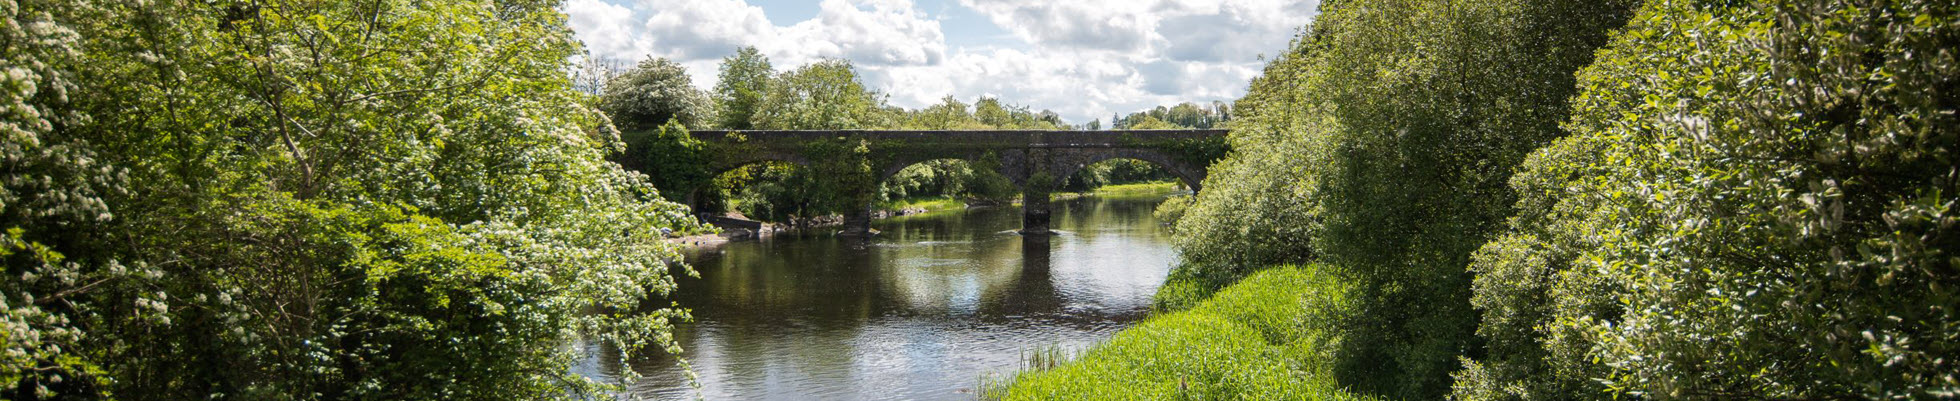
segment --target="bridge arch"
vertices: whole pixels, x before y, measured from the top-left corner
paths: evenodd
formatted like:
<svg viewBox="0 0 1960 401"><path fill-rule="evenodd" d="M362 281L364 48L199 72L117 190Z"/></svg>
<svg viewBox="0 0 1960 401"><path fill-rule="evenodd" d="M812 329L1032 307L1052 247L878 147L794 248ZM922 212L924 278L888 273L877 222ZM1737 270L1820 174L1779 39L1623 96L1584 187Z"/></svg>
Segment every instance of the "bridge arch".
<svg viewBox="0 0 1960 401"><path fill-rule="evenodd" d="M715 182L731 172L752 166L774 164L784 164L793 166L797 169L807 171L811 170L811 164L804 156L793 154L761 153L744 155L736 158L729 158L716 163L710 163L705 170L705 177L690 188L686 189L685 202L696 214L720 216L723 211L719 210L712 211L706 210L719 205L710 203L716 199L703 196L709 191L714 189Z"/></svg>
<svg viewBox="0 0 1960 401"><path fill-rule="evenodd" d="M1205 173L1201 168L1194 171L1167 154L1151 150L1133 149L1100 149L1095 151L1077 152L1067 152L1056 156L1052 175L1058 179L1062 179L1075 175L1088 166L1106 161L1124 159L1142 161L1153 165L1176 177L1195 192L1200 190Z"/></svg>
<svg viewBox="0 0 1960 401"><path fill-rule="evenodd" d="M906 155L896 156L890 161L882 164L878 169L881 173L877 176L878 182L883 183L888 182L900 172L909 167L925 163L941 160L960 160L972 165L980 165L984 155L970 154L955 154L915 155Z"/></svg>

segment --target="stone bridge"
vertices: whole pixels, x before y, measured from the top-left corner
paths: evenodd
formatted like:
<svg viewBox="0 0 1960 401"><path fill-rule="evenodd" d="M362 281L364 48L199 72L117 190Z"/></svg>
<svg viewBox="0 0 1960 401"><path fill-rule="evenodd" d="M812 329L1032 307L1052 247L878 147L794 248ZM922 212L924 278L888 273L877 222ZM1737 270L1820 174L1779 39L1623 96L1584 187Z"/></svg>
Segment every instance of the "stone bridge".
<svg viewBox="0 0 1960 401"><path fill-rule="evenodd" d="M1130 130L1068 131L984 130L962 131L880 131L858 130L816 131L692 131L691 136L712 146L709 170L711 176L754 163L776 161L808 166L837 155L811 151L813 143L832 143L860 147L874 177L862 187L849 190L875 194L881 184L909 165L939 159L998 160L999 172L1023 191L1023 234L1050 234L1050 190L1085 166L1110 159L1134 159L1158 165L1195 191L1200 189L1209 165L1226 154L1225 130L1207 130ZM871 204L846 212L844 233L856 235L870 234Z"/></svg>

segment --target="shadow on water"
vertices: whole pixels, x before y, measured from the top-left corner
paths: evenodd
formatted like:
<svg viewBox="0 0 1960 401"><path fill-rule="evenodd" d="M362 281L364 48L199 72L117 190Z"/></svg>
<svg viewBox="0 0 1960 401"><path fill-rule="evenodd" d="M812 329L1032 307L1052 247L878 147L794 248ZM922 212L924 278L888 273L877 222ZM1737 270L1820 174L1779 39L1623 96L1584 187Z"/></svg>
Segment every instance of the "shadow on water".
<svg viewBox="0 0 1960 401"><path fill-rule="evenodd" d="M1020 221L1018 208L989 208L886 220L874 225L884 234L868 240L815 235L777 237L766 241L734 243L688 256L703 278L683 280L673 299L692 311L696 322L678 327L676 334L709 399L970 399L978 378L987 373L1008 373L1019 367L1022 351L1047 344L1082 349L1145 317L1153 294L1176 257L1151 210L1165 195L1078 199L1055 203L1055 227L1066 235L1025 237L1013 234ZM696 395L671 356L654 356L630 362L644 377L629 388L633 395L657 399L692 399ZM585 368L591 376L614 377L623 371L613 350L593 346Z"/></svg>

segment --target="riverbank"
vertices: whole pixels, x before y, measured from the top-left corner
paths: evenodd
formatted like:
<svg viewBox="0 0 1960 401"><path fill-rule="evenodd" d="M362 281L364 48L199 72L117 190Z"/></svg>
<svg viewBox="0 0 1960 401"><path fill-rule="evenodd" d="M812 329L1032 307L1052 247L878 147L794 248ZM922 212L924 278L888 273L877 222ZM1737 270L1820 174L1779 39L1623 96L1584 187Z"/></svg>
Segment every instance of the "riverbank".
<svg viewBox="0 0 1960 401"><path fill-rule="evenodd" d="M760 232L738 232L725 230L719 233L693 235L671 238L666 241L691 249L716 247L732 241L748 240L790 231L817 229L842 225L842 215L831 215L818 217L801 221L796 224L763 223ZM954 210L965 210L969 204L964 200L947 197L933 197L931 198L915 198L885 202L877 207L872 213L872 218L876 220Z"/></svg>
<svg viewBox="0 0 1960 401"><path fill-rule="evenodd" d="M1367 400L1340 389L1328 373L1326 352L1341 339L1329 337L1325 326L1342 313L1347 294L1345 286L1319 269L1286 266L1264 270L1222 290L1187 310L1158 315L1123 331L1055 368L1020 372L1003 384L986 386L982 398L995 400L1100 399L1233 399L1248 395L1277 399Z"/></svg>
<svg viewBox="0 0 1960 401"><path fill-rule="evenodd" d="M1139 195L1153 195L1176 191L1184 188L1179 183L1172 181L1157 181L1103 186L1088 191L1076 192L1056 192L1051 195L1051 201L1062 201L1091 196L1116 196Z"/></svg>

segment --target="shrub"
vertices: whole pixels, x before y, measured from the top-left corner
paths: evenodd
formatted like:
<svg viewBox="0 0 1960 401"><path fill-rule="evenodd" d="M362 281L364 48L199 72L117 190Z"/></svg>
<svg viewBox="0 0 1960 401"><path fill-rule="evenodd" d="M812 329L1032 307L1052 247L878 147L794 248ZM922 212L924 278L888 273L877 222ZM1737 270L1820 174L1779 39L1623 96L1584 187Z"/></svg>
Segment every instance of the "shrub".
<svg viewBox="0 0 1960 401"><path fill-rule="evenodd" d="M1175 227L1178 221L1184 216L1192 202L1193 197L1187 196L1174 196L1166 199L1157 205L1153 212L1153 216L1163 224L1171 227Z"/></svg>
<svg viewBox="0 0 1960 401"><path fill-rule="evenodd" d="M708 120L710 105L706 95L694 87L684 67L677 63L663 58L650 58L640 62L633 68L608 81L598 102L599 108L610 116L615 124L629 134L650 131L671 121L690 127L702 127Z"/></svg>
<svg viewBox="0 0 1960 401"><path fill-rule="evenodd" d="M1434 399L1449 391L1449 374L1460 367L1459 356L1481 354L1470 296L1469 255L1498 232L1514 201L1506 180L1528 152L1563 135L1574 71L1590 62L1594 51L1630 14L1630 1L1528 0L1484 1L1403 0L1326 2L1312 27L1254 81L1249 94L1234 107L1232 154L1214 166L1201 194L1176 225L1176 243L1191 266L1237 274L1271 264L1316 261L1355 283L1356 311L1337 327L1346 337L1369 339L1341 344L1333 366L1342 382L1365 392L1407 399Z"/></svg>
<svg viewBox="0 0 1960 401"><path fill-rule="evenodd" d="M567 78L567 62L580 51L555 2L450 0L406 2L218 1L99 2L0 0L0 179L0 325L0 399L567 399L598 395L599 386L570 369L585 341L617 344L628 355L673 346L670 323L685 312L654 301L676 288L667 262L681 257L657 229L696 227L677 205L658 200L644 178L603 159L620 146L609 125Z"/></svg>
<svg viewBox="0 0 1960 401"><path fill-rule="evenodd" d="M1512 184L1521 197L1509 231L1477 252L1475 302L1485 313L1479 332L1491 341L1490 353L1458 374L1457 395L1463 399L1708 398L1942 398L1960 392L1960 315L1960 277L1952 251L1960 248L1960 172L1954 162L1960 141L1957 46L1956 5L1945 1L1760 2L1653 1L1581 77L1582 93L1573 100L1572 136L1533 154Z"/></svg>

